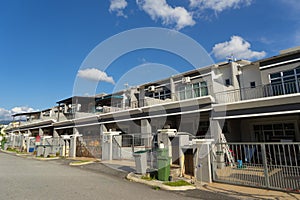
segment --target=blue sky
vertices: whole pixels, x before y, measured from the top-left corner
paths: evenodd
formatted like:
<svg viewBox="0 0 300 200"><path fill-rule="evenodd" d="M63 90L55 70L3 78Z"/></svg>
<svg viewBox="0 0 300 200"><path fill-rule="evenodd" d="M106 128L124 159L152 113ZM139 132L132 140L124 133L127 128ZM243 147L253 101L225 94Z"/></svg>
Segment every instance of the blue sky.
<svg viewBox="0 0 300 200"><path fill-rule="evenodd" d="M132 29L146 27L160 27L172 29L184 34L197 41L211 56L215 62L223 61L232 54L237 58L255 60L276 55L280 50L300 45L300 7L299 0L139 0L45 0L0 0L0 60L1 74L0 85L1 89L0 104L0 119L7 119L12 113L26 111L40 110L54 106L56 101L72 96L74 82L81 65L88 54L101 42L121 32ZM170 53L157 50L146 49L132 52L122 56L113 62L107 71L83 71L83 77L97 75L99 83L97 91L109 93L122 76L133 68L149 63L157 63L174 69L164 71L158 79L173 73L186 71L192 68L188 62ZM118 48L117 44L111 48ZM149 71L152 66L147 66Z"/></svg>

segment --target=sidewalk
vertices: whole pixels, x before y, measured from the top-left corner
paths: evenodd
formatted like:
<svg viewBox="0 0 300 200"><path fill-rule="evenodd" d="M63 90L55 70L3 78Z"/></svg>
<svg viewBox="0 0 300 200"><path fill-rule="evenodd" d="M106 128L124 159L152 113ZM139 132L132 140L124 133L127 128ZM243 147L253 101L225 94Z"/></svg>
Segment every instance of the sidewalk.
<svg viewBox="0 0 300 200"><path fill-rule="evenodd" d="M202 185L199 183L196 184L196 190L202 190L230 196L234 198L243 199L274 199L279 200L296 199L300 199L300 194L292 193L281 191L270 190L251 187L233 185L229 184L217 183L214 182L212 183ZM154 186L154 185L161 186L161 182L149 181L151 182L136 178L137 176L132 175L135 171L135 165L134 161L120 160L115 160L111 161L102 161L99 162L113 169L123 171L129 173L127 177L131 180L137 182ZM186 192L195 193L197 191L192 192L189 187ZM168 190L168 187L162 187L162 189Z"/></svg>

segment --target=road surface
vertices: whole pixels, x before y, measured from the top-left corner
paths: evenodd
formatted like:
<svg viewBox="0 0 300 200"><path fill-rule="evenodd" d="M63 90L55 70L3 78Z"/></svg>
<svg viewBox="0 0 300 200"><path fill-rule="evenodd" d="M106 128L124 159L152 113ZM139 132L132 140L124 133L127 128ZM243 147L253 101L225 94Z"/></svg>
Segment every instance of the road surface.
<svg viewBox="0 0 300 200"><path fill-rule="evenodd" d="M159 190L155 190L148 186L142 184L134 183L124 179L124 174L109 169L98 163L87 166L78 167L72 167L68 165L69 160L61 160L43 161L27 158L17 156L0 152L0 199L15 200L23 199L30 200L53 199L74 200L78 199L83 200L111 200L154 200L166 200L170 199L174 200L217 199L234 199L210 192L195 191L191 192L174 192Z"/></svg>

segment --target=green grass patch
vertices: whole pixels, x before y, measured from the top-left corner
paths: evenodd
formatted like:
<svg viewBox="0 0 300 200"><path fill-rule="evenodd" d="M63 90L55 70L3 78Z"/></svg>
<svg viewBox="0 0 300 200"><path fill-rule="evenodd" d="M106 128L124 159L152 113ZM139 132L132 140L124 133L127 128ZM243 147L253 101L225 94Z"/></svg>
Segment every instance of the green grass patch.
<svg viewBox="0 0 300 200"><path fill-rule="evenodd" d="M149 181L153 180L155 179L149 176L142 176L141 179Z"/></svg>
<svg viewBox="0 0 300 200"><path fill-rule="evenodd" d="M8 147L10 148L7 148L7 151L18 153L22 153L22 152L16 149L12 148Z"/></svg>
<svg viewBox="0 0 300 200"><path fill-rule="evenodd" d="M177 187L182 186L190 186L191 184L183 180L179 180L177 181L172 182L168 182L162 183L169 186Z"/></svg>
<svg viewBox="0 0 300 200"><path fill-rule="evenodd" d="M158 186L152 186L152 189L156 190L160 190L161 188Z"/></svg>

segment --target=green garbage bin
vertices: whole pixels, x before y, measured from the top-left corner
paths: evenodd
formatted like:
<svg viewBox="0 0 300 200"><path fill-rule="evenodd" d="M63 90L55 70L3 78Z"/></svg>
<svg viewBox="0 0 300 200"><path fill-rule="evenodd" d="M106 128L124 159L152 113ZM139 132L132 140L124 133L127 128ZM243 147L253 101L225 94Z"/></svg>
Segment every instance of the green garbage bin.
<svg viewBox="0 0 300 200"><path fill-rule="evenodd" d="M168 149L158 149L157 152L157 162L158 172L157 176L158 180L163 181L167 181L169 180L170 172L170 158L168 154Z"/></svg>

